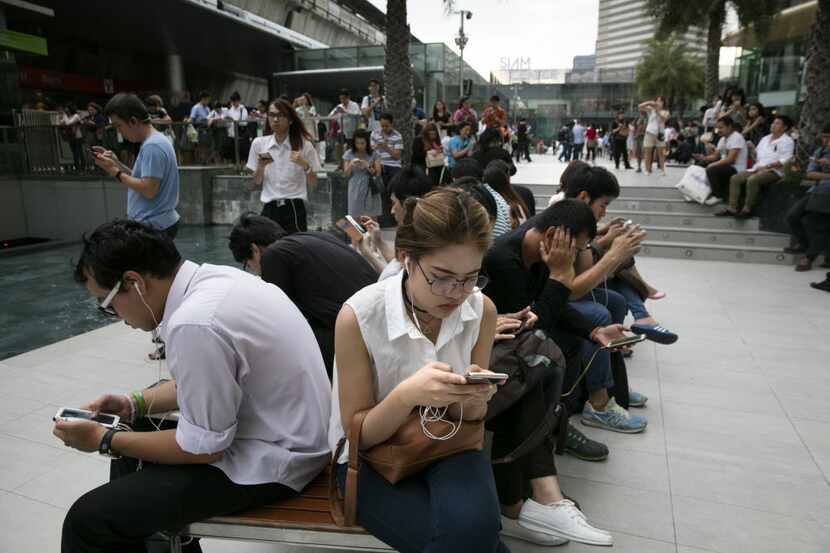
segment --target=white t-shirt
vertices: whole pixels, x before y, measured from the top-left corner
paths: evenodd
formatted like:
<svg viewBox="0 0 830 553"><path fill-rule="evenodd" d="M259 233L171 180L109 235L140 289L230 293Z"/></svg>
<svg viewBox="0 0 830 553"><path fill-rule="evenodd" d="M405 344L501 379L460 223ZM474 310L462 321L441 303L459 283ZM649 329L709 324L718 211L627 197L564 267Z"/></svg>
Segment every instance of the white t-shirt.
<svg viewBox="0 0 830 553"><path fill-rule="evenodd" d="M246 121L248 118L248 112L245 106L241 104L237 107L231 106L224 110L223 116L228 117L237 122L242 121ZM235 136L234 124L229 124L228 129L228 136L232 138Z"/></svg>
<svg viewBox="0 0 830 553"><path fill-rule="evenodd" d="M261 202L266 203L274 200L297 199L308 200L307 181L307 174L302 166L290 160L291 149L290 140L287 135L283 143L278 143L273 134L254 139L251 145L246 167L252 171L256 171L258 155L263 152L269 152L274 161L265 166L262 185ZM301 154L310 165L312 171L318 172L323 170L315 147L310 141L303 140Z"/></svg>
<svg viewBox="0 0 830 553"><path fill-rule="evenodd" d="M668 117L661 117L661 114L666 115L667 111L663 110L659 112L651 106L648 110L648 121L646 129L646 132L654 135L658 135L660 131L665 128L665 121Z"/></svg>
<svg viewBox="0 0 830 553"><path fill-rule="evenodd" d="M481 292L473 293L443 321L438 338L435 344L424 337L407 314L402 293L403 271L396 275L362 289L345 302L354 312L369 355L373 376L375 402L380 402L401 382L412 375L427 363L435 361L446 363L455 373L463 375L470 364L472 351L479 336L484 300ZM329 442L333 452L344 434L340 411L337 357L336 354L333 380L331 418L329 428ZM342 463L348 462L348 444L337 462Z"/></svg>
<svg viewBox="0 0 830 553"><path fill-rule="evenodd" d="M720 153L722 159L727 157L730 150L738 149L739 153L733 166L739 174L747 169L748 151L746 141L741 133L734 130L728 137L721 137L716 148Z"/></svg>
<svg viewBox="0 0 830 553"><path fill-rule="evenodd" d="M756 167L763 167L778 162L785 163L793 157L795 144L791 137L785 134L774 140L771 134L764 137L756 148L757 156L757 160ZM783 174L780 169L773 169L779 176Z"/></svg>

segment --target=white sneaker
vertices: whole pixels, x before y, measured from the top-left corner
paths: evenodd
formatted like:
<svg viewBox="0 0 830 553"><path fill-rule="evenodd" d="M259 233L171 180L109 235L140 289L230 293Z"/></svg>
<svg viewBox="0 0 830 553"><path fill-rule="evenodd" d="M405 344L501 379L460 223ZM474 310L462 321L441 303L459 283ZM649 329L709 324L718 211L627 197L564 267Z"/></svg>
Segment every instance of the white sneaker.
<svg viewBox="0 0 830 553"><path fill-rule="evenodd" d="M501 535L517 539L544 546L559 546L568 543L568 539L562 537L535 531L525 528L516 520L503 516L501 517L502 525Z"/></svg>
<svg viewBox="0 0 830 553"><path fill-rule="evenodd" d="M523 505L519 517L519 524L527 529L591 545L609 546L613 545L613 538L610 533L592 526L587 522L586 517L570 500L566 499L547 505L543 505L528 498Z"/></svg>
<svg viewBox="0 0 830 553"><path fill-rule="evenodd" d="M705 205L709 206L713 206L722 203L721 199L715 196L709 196L704 202Z"/></svg>

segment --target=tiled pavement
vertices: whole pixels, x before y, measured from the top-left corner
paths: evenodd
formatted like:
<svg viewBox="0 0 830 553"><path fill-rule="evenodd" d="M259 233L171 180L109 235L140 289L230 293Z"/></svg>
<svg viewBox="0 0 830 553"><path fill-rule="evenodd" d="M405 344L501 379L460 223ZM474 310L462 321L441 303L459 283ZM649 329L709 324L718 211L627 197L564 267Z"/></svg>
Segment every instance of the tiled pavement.
<svg viewBox="0 0 830 553"><path fill-rule="evenodd" d="M830 324L830 295L807 287L820 273L795 274L789 267L649 259L639 260L640 271L656 286L667 291L668 298L650 304L656 318L682 335L675 346L639 345L628 366L632 386L651 398L643 413L650 419L645 434L629 436L585 427L587 434L610 445L611 455L606 463L591 464L568 457L557 457L565 491L579 500L591 520L615 533L615 551L638 553L825 553L830 550L830 392L830 347L826 330ZM118 323L0 362L0 553L38 553L57 550L63 513L76 497L106 480L107 466L103 458L71 452L51 436L51 418L58 406L77 405L105 391L127 391L158 378L159 365L143 361L150 348L149 337ZM284 551L271 546L204 540L202 545L207 553ZM556 549L564 553L595 549L571 544ZM512 551L543 551L513 542Z"/></svg>

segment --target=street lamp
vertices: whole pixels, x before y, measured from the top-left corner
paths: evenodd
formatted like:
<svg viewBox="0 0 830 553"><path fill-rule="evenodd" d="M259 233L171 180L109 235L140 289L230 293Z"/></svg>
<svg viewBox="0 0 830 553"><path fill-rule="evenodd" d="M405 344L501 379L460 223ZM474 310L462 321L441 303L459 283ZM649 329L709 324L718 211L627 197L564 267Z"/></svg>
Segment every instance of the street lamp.
<svg viewBox="0 0 830 553"><path fill-rule="evenodd" d="M459 100L464 96L463 79L463 72L464 68L463 64L464 56L464 49L468 41L468 37L464 34L464 21L472 18L472 12L468 10L459 10L452 13L460 15L460 23L459 34L455 39L455 43L458 47L460 51L459 82Z"/></svg>

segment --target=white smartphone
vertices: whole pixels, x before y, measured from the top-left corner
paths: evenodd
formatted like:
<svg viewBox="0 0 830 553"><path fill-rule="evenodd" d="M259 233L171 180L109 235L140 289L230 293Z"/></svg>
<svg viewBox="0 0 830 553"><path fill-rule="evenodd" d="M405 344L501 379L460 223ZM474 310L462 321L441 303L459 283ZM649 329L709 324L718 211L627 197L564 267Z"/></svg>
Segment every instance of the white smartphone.
<svg viewBox="0 0 830 553"><path fill-rule="evenodd" d="M509 375L502 373L469 372L465 374L465 379L467 380L467 384L472 384L487 383L500 385L505 383L509 377Z"/></svg>
<svg viewBox="0 0 830 553"><path fill-rule="evenodd" d="M345 215L345 218L350 225L358 231L361 235L365 237L367 233L367 230L350 215Z"/></svg>
<svg viewBox="0 0 830 553"><path fill-rule="evenodd" d="M609 343L604 349L611 349L611 350L626 346L632 345L646 340L646 335L642 334L632 336L620 338Z"/></svg>
<svg viewBox="0 0 830 553"><path fill-rule="evenodd" d="M117 427L120 421L120 417L115 415L100 413L95 413L87 410L72 408L62 408L53 416L53 421L64 420L62 421L83 420L96 422L108 428L113 428Z"/></svg>

